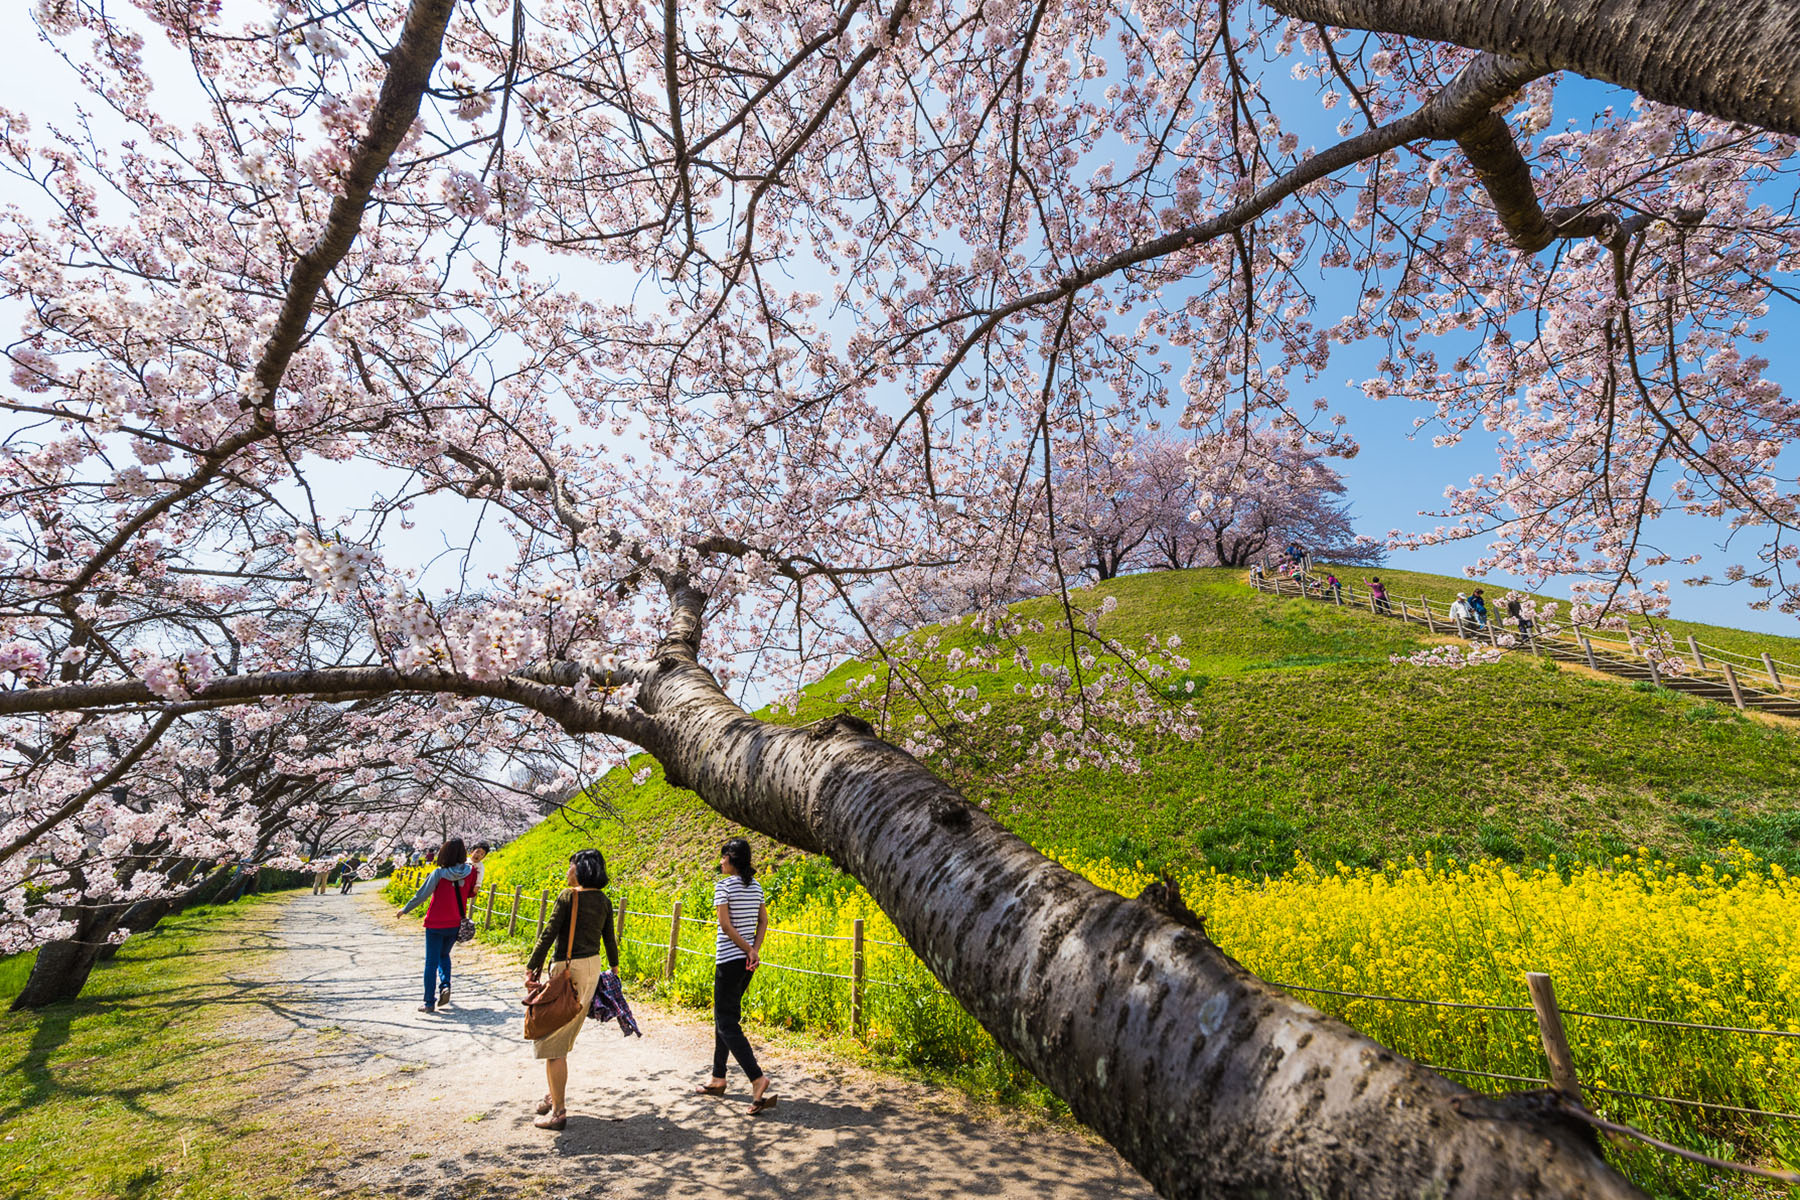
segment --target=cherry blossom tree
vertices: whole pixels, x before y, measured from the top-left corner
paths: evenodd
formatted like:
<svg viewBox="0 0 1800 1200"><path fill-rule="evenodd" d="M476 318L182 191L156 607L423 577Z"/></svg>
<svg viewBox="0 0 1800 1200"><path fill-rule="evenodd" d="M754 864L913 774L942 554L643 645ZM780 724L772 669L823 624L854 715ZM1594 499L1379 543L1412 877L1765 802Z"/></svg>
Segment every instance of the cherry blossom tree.
<svg viewBox="0 0 1800 1200"><path fill-rule="evenodd" d="M1165 480L1151 480L1142 449L1110 442L1066 465L1056 482L1058 527L1065 533L1071 554L1070 565L1100 581L1113 579L1137 566L1147 543L1165 515L1171 498L1156 492L1156 482L1174 483L1179 493L1185 486L1179 473Z"/></svg>
<svg viewBox="0 0 1800 1200"><path fill-rule="evenodd" d="M1385 551L1379 542L1355 535L1342 476L1302 439L1266 428L1235 429L1198 439L1186 452L1189 482L1188 512L1180 515L1187 528L1181 533L1174 525L1175 513L1169 513L1168 530L1153 539L1165 565L1244 566L1292 542L1305 546L1317 561L1345 564L1379 563Z"/></svg>
<svg viewBox="0 0 1800 1200"><path fill-rule="evenodd" d="M1376 541L1355 535L1341 475L1299 433L1281 434L1268 427L1237 428L1195 437L1175 437L1155 432L1134 437L1128 445L1110 440L1091 452L1082 446L1057 474L1057 526L1064 533L1072 564L1098 581L1136 570L1246 565L1266 552L1295 540L1311 549L1318 560L1345 563L1379 563L1384 550Z"/></svg>
<svg viewBox="0 0 1800 1200"><path fill-rule="evenodd" d="M15 320L0 510L1 699L0 920L12 949L40 934L30 876L122 787L227 723L240 738L297 712L395 696L420 716L481 711L474 750L576 753L591 771L639 747L719 812L855 874L967 1009L1168 1196L1292 1193L1631 1195L1553 1100L1476 1097L1254 978L1219 951L1170 888L1125 899L1086 885L974 810L932 769L849 716L793 730L749 715L740 700L789 692L844 656L886 651L864 605L881 585L940 570L1056 580L1068 661L1032 663L1049 723L1044 762L1141 768L1133 731L1179 732L1191 715L1155 685L1179 646L1122 643L1065 590L1054 476L1078 451L1167 420L1197 438L1262 427L1328 456L1354 453L1349 416L1315 393L1337 345L1385 346L1363 393L1420 400L1440 441L1492 435L1498 468L1446 493L1443 524L1416 539L1485 538L1485 567L1582 576L1654 597L1654 517L1670 508L1712 515L1745 531L1742 576L1791 607L1795 489L1776 470L1800 416L1754 349L1793 294L1796 6L1784 0L1746 15L1645 0L1544 18L1538 6L1366 0L992 6L967 0L748 0L615 8L583 0L274 0L252 21L213 0L37 0L30 14L93 112L67 129L0 113L0 152L14 205L0 224L0 286ZM132 847L211 836L208 813L249 803L248 784L210 773L190 805L119 823ZM1016 628L988 613L950 674L1020 653ZM1604 111L1566 95L1570 72L1635 90ZM953 678L929 709L942 721L983 719ZM457 543L457 566L418 548L421 523ZM80 906L91 881L69 879L48 902ZM390 756L405 744L398 720L375 732Z"/></svg>

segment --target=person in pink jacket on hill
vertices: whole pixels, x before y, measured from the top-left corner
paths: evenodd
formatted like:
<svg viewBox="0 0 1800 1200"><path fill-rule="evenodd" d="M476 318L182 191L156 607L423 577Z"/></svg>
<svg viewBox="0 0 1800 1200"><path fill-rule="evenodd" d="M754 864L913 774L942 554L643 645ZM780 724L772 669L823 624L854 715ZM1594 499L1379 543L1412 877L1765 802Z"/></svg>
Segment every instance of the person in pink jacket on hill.
<svg viewBox="0 0 1800 1200"><path fill-rule="evenodd" d="M415 894L396 914L403 917L428 900L424 922L426 949L424 973L424 1002L418 1010L429 1014L450 1003L450 956L470 898L474 890L474 876L461 838L451 838L443 844L436 856L436 866ZM434 977L437 985L434 996Z"/></svg>

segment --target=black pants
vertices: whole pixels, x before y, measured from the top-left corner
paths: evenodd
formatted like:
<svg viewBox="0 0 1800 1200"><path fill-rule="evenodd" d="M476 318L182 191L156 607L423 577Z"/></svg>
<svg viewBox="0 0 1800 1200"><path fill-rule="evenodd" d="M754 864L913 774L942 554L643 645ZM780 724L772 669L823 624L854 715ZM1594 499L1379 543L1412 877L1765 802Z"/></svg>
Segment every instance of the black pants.
<svg viewBox="0 0 1800 1200"><path fill-rule="evenodd" d="M715 1016L715 1048L712 1072L713 1078L725 1078L729 1054L734 1057L752 1084L763 1075L741 1025L741 1000L753 977L743 959L716 963L714 1004Z"/></svg>

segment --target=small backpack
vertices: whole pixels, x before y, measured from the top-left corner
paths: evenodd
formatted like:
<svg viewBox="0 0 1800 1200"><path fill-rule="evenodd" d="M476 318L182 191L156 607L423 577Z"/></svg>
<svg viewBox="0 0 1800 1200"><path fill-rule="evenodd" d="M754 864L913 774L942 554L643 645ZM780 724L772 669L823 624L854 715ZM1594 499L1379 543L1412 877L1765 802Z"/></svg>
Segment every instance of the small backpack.
<svg viewBox="0 0 1800 1200"><path fill-rule="evenodd" d="M460 881L450 881L461 919L458 927L456 939L456 943L466 943L472 941L476 935L476 925L467 913L465 900L461 891Z"/></svg>

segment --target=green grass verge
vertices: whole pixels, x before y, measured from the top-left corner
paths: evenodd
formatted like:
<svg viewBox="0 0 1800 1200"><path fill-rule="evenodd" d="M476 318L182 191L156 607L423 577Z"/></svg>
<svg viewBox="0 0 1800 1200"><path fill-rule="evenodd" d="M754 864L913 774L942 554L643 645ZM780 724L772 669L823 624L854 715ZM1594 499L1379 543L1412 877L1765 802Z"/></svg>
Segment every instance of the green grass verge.
<svg viewBox="0 0 1800 1200"><path fill-rule="evenodd" d="M278 1169L291 1160L270 1148L294 1135L261 1128L255 1112L267 1086L263 1067L244 1058L239 1025L257 1012L228 974L263 947L259 913L270 901L254 896L231 906L201 909L168 918L155 930L130 940L113 960L97 968L81 1000L32 1013L0 1013L0 1194L15 1200L233 1200L248 1196L277 1200L292 1194ZM0 994L9 1000L23 982L24 955L0 963Z"/></svg>

